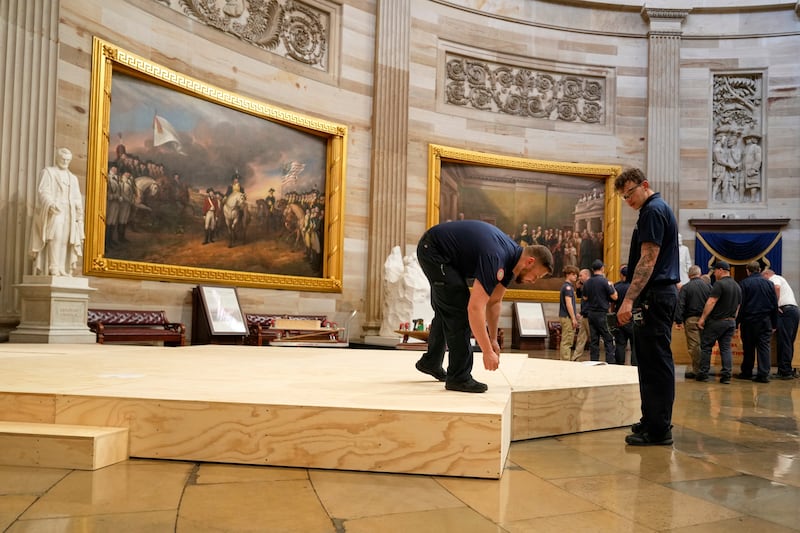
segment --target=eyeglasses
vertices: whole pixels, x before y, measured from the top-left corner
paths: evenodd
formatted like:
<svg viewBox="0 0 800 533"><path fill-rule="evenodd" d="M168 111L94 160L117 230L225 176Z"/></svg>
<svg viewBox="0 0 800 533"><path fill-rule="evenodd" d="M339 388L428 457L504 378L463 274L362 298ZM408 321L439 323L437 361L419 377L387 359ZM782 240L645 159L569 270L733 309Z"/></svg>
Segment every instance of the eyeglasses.
<svg viewBox="0 0 800 533"><path fill-rule="evenodd" d="M623 200L627 200L632 196L634 191L638 188L641 187L641 184L638 184L632 188L628 189L628 191L623 193L622 196Z"/></svg>

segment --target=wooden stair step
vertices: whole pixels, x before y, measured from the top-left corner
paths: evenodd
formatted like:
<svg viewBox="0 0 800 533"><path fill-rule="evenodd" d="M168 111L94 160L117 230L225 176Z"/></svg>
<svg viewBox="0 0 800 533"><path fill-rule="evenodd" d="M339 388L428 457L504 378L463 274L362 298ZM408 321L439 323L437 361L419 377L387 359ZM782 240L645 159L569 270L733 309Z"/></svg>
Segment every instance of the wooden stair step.
<svg viewBox="0 0 800 533"><path fill-rule="evenodd" d="M33 466L87 470L94 470L129 459L129 447L128 428L23 422L0 421L0 464L15 466Z"/></svg>

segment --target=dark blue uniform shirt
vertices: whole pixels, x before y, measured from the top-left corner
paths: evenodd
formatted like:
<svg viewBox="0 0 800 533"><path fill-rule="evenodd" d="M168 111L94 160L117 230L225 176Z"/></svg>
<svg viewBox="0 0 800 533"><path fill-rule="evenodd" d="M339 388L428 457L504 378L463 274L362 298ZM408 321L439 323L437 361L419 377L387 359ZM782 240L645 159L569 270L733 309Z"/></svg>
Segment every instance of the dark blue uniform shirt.
<svg viewBox="0 0 800 533"><path fill-rule="evenodd" d="M634 272L641 257L641 243L649 242L658 245L660 249L651 277L643 292L644 294L650 286L661 286L677 284L680 280L678 236L677 223L672 211L657 191L647 199L639 211L639 216L632 235L628 264L629 272Z"/></svg>
<svg viewBox="0 0 800 533"><path fill-rule="evenodd" d="M583 292L585 299L583 304L588 312L608 312L611 295L615 292L614 288L602 274L593 274L591 278L584 283Z"/></svg>
<svg viewBox="0 0 800 533"><path fill-rule="evenodd" d="M477 220L464 220L438 224L429 229L425 236L436 248L447 262L465 278L475 278L480 282L487 294L491 295L498 282L507 288L513 278L513 270L522 254L522 248L496 226Z"/></svg>
<svg viewBox="0 0 800 533"><path fill-rule="evenodd" d="M775 293L774 286L771 282L762 277L760 273L756 272L751 274L740 282L742 294L742 302L738 318L739 323L759 318L767 314L770 318L774 330L777 324L777 297Z"/></svg>
<svg viewBox="0 0 800 533"><path fill-rule="evenodd" d="M579 315L577 309L577 300L575 288L569 281L565 281L560 290L560 296L559 317L570 317L567 307L566 298L568 297L572 298L573 315L576 319Z"/></svg>

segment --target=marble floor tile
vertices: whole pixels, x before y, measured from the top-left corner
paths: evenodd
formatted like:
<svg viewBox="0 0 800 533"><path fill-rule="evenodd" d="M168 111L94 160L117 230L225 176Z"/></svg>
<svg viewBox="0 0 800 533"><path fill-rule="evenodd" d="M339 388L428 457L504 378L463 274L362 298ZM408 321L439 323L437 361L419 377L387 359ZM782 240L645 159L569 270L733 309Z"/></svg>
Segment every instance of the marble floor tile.
<svg viewBox="0 0 800 533"><path fill-rule="evenodd" d="M45 492L64 477L70 473L70 470L32 467L14 466L0 466L0 495L19 494L27 494L32 493L36 494Z"/></svg>
<svg viewBox="0 0 800 533"><path fill-rule="evenodd" d="M406 533L410 532L419 533L437 533L452 532L475 533L504 533L508 530L500 526L473 510L465 507L443 509L406 513L391 514L348 520L343 523L344 530L348 533Z"/></svg>
<svg viewBox="0 0 800 533"><path fill-rule="evenodd" d="M194 465L190 463L176 462L138 461L134 460L116 464L96 471L72 471L36 501L22 516L23 520L67 517L160 510L177 510L185 485Z"/></svg>
<svg viewBox="0 0 800 533"><path fill-rule="evenodd" d="M38 495L30 494L12 494L10 495L0 495L0 530L5 531L36 499Z"/></svg>
<svg viewBox="0 0 800 533"><path fill-rule="evenodd" d="M787 527L800 527L800 488L777 483L755 476L741 475L734 478L686 481L671 483L665 485L681 492L725 507L743 514L752 516Z"/></svg>
<svg viewBox="0 0 800 533"><path fill-rule="evenodd" d="M316 495L309 480L288 480L286 481L227 483L195 485L187 486L182 499L177 521L177 531L261 532L272 531L305 533L310 532L336 532L332 522Z"/></svg>
<svg viewBox="0 0 800 533"><path fill-rule="evenodd" d="M727 508L661 485L630 474L620 474L555 480L552 482L565 490L610 511L644 526L658 531L740 516L740 513Z"/></svg>
<svg viewBox="0 0 800 533"><path fill-rule="evenodd" d="M44 519L20 520L13 524L5 533L77 533L96 532L137 533L143 532L154 533L167 533L175 531L175 511L151 511L132 513L119 513Z"/></svg>
<svg viewBox="0 0 800 533"><path fill-rule="evenodd" d="M600 507L580 495L565 490L522 469L507 467L501 480L485 480L458 478L437 478L444 487L471 508L501 525L530 518L596 510Z"/></svg>
<svg viewBox="0 0 800 533"><path fill-rule="evenodd" d="M385 514L407 513L464 507L464 503L444 488L432 478L427 476L401 475L332 471L312 470L309 475L318 496L331 516L340 519L353 519Z"/></svg>

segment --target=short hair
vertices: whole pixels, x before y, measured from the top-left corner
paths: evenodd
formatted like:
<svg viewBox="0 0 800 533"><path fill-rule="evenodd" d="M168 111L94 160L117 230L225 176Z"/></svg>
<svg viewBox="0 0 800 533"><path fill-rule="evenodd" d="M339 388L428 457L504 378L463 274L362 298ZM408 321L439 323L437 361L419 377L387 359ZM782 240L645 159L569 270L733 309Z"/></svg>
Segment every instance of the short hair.
<svg viewBox="0 0 800 533"><path fill-rule="evenodd" d="M576 266L572 265L568 265L564 267L562 272L565 278L568 274L573 274L577 275L579 274L579 270Z"/></svg>
<svg viewBox="0 0 800 533"><path fill-rule="evenodd" d="M630 182L639 185L647 179L641 169L637 168L629 168L624 171L618 176L616 178L614 182L615 191L620 191L624 190L626 184Z"/></svg>
<svg viewBox="0 0 800 533"><path fill-rule="evenodd" d="M750 261L746 266L746 270L750 273L756 273L761 271L761 266L759 262L757 261Z"/></svg>
<svg viewBox="0 0 800 533"><path fill-rule="evenodd" d="M545 245L530 245L523 248L527 256L534 257L537 261L537 262L546 268L549 274L552 274L553 270L553 259L551 251Z"/></svg>
<svg viewBox="0 0 800 533"><path fill-rule="evenodd" d="M697 277L701 275L701 268L697 265L692 265L688 270L688 275L690 278Z"/></svg>

